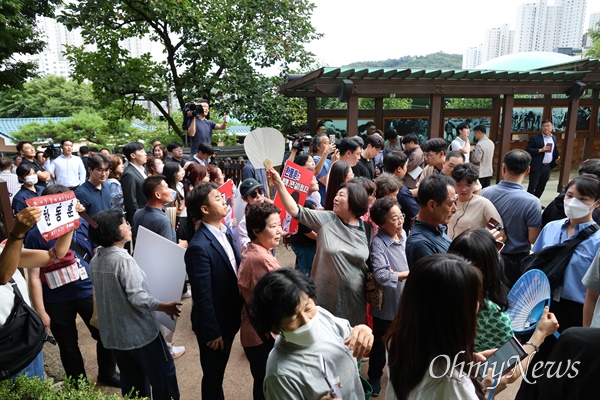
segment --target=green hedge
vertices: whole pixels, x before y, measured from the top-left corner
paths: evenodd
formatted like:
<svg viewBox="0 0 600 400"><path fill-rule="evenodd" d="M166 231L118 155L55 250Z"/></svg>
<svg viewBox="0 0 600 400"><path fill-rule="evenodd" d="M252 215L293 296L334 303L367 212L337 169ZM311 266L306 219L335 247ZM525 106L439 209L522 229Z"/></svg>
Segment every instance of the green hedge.
<svg viewBox="0 0 600 400"><path fill-rule="evenodd" d="M0 399L5 400L57 400L61 399L78 400L98 400L121 399L120 394L109 394L106 389L102 390L96 389L95 384L82 377L77 381L65 378L61 385L55 385L53 379L48 379L43 381L38 377L27 377L21 376L16 378L13 382L9 380L4 380L0 381ZM124 396L125 399L139 399L141 398L133 395Z"/></svg>

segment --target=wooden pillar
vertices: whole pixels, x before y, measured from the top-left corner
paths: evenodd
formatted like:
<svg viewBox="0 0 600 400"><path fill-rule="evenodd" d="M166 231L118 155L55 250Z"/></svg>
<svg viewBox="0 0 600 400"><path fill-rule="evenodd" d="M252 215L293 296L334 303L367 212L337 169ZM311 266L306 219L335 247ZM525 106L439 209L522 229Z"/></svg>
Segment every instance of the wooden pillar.
<svg viewBox="0 0 600 400"><path fill-rule="evenodd" d="M442 133L443 111L443 94L434 94L430 96L430 115L429 119L430 125L429 139L443 137Z"/></svg>
<svg viewBox="0 0 600 400"><path fill-rule="evenodd" d="M569 101L567 121L567 125L565 133L565 137L561 157L561 163L559 179L557 190L557 192L561 192L563 187L569 182L573 151L576 134L576 127L579 104L579 98L575 99L577 100Z"/></svg>
<svg viewBox="0 0 600 400"><path fill-rule="evenodd" d="M350 137L358 135L358 95L351 95L347 103L347 116L346 114L347 122L347 136Z"/></svg>
<svg viewBox="0 0 600 400"><path fill-rule="evenodd" d="M383 98L379 97L374 99L375 107L375 121L374 121L378 129L380 129L385 132L385 129L383 117Z"/></svg>
<svg viewBox="0 0 600 400"><path fill-rule="evenodd" d="M594 140L598 133L599 110L600 106L600 90L595 88L592 92L592 102L590 118L590 131L588 136L585 140L583 158L585 160L593 157L593 148Z"/></svg>
<svg viewBox="0 0 600 400"><path fill-rule="evenodd" d="M315 136L316 132L317 125L316 108L317 102L315 97L308 97L306 98L307 102L307 121L311 128L311 135Z"/></svg>
<svg viewBox="0 0 600 400"><path fill-rule="evenodd" d="M491 120L489 137L492 141L497 142L499 137L500 124L501 106L501 99L498 97L492 97L492 116Z"/></svg>
<svg viewBox="0 0 600 400"><path fill-rule="evenodd" d="M496 183L498 183L502 178L501 174L504 155L509 151L512 134L512 118L514 102L514 95L508 94L504 96L502 103L503 110L502 115L501 128L502 132L500 138L500 150L498 154L498 158L496 174Z"/></svg>
<svg viewBox="0 0 600 400"><path fill-rule="evenodd" d="M0 229L0 240L3 240L8 237L8 234L12 229L14 225L14 221L13 210L10 203L9 198L9 194L7 184L6 182L0 179L0 218L2 225L3 229Z"/></svg>

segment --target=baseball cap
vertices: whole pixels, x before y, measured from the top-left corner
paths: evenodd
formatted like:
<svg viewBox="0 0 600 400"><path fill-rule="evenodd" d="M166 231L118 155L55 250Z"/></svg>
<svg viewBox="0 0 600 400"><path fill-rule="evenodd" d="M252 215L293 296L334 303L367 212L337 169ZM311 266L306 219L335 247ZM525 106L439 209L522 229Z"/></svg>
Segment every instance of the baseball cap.
<svg viewBox="0 0 600 400"><path fill-rule="evenodd" d="M251 194L255 189L259 187L263 187L263 185L256 180L252 178L248 178L244 180L240 186L240 191L241 195L246 196Z"/></svg>

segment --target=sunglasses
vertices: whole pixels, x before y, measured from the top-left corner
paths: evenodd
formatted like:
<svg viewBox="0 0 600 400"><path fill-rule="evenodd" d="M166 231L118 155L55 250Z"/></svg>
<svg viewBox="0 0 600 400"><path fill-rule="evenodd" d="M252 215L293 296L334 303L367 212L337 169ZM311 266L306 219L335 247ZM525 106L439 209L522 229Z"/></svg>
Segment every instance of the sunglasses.
<svg viewBox="0 0 600 400"><path fill-rule="evenodd" d="M254 199L255 199L260 195L264 195L264 189L262 188L256 188L249 196Z"/></svg>

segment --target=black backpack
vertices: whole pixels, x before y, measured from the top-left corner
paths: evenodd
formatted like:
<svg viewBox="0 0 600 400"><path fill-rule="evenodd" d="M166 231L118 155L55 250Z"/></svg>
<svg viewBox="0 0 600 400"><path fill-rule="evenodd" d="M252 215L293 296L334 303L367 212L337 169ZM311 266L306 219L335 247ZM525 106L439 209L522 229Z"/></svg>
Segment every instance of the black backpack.
<svg viewBox="0 0 600 400"><path fill-rule="evenodd" d="M547 276L552 290L558 287L562 282L565 271L578 245L595 233L600 228L596 223L583 230L574 238L558 244L547 247L536 253L531 254L523 259L521 263L522 274L532 269L538 269L543 271Z"/></svg>
<svg viewBox="0 0 600 400"><path fill-rule="evenodd" d="M7 379L27 367L37 356L42 349L44 342L48 337L41 319L37 313L25 302L21 294L15 281L11 277L10 281L15 295L15 300L13 310L5 322L3 327L0 328L0 358L0 379Z"/></svg>

